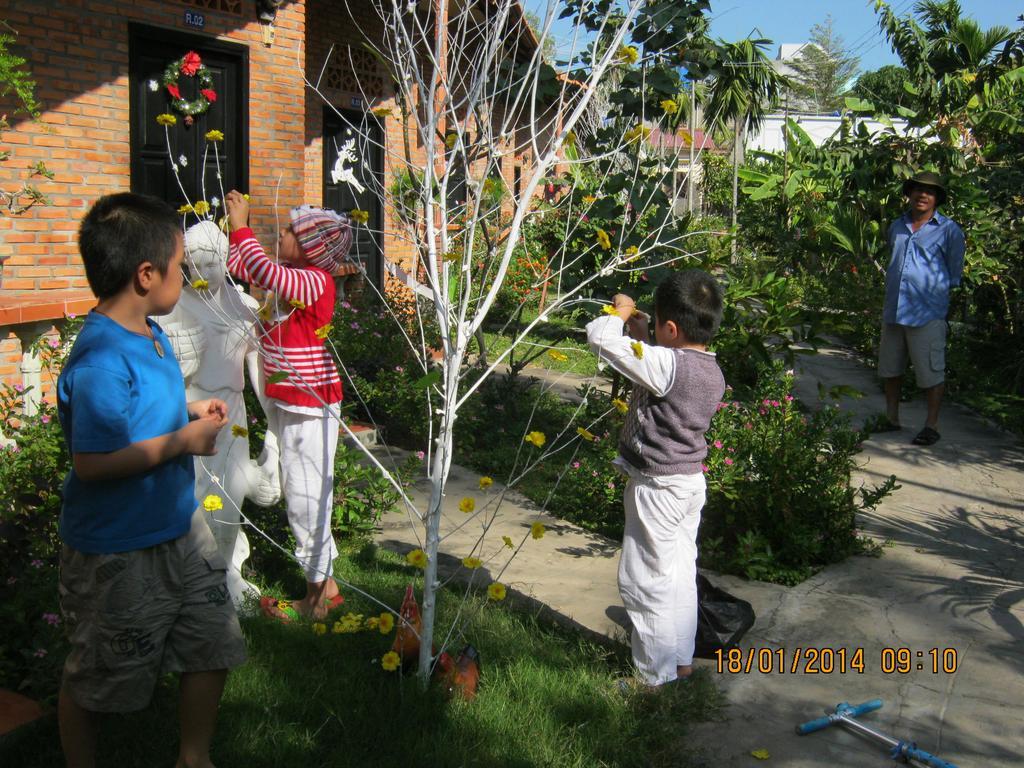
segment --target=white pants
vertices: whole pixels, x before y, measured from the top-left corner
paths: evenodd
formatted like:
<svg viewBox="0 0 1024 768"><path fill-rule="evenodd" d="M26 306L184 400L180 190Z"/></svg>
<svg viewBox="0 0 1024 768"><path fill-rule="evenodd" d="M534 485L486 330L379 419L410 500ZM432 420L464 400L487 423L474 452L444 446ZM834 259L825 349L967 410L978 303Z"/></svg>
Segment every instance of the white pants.
<svg viewBox="0 0 1024 768"><path fill-rule="evenodd" d="M618 573L619 592L632 624L632 656L637 672L647 684L659 685L676 679L676 666L692 664L697 618L696 569L696 538L706 494L703 475L676 475L669 478L649 478L632 473L624 494L625 531Z"/></svg>
<svg viewBox="0 0 1024 768"><path fill-rule="evenodd" d="M337 549L331 530L333 502L334 463L338 439L339 424L325 407L322 415L308 415L277 408L283 490L286 501L289 523L296 541L295 554L308 582L323 582L332 575Z"/></svg>

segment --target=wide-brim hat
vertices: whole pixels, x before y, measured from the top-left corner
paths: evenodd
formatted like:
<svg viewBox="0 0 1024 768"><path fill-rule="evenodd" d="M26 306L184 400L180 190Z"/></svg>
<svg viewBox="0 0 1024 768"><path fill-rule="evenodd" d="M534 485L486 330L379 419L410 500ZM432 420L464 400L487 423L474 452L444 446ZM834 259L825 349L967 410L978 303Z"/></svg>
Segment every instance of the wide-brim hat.
<svg viewBox="0 0 1024 768"><path fill-rule="evenodd" d="M292 230L310 264L328 272L333 272L340 266L347 256L352 243L353 232L349 216L327 209L304 205L291 209L290 216Z"/></svg>
<svg viewBox="0 0 1024 768"><path fill-rule="evenodd" d="M903 183L902 190L904 195L909 195L912 187L917 185L933 187L936 191L937 199L939 206L947 200L947 193L944 181L938 174L931 172L923 171L916 173Z"/></svg>

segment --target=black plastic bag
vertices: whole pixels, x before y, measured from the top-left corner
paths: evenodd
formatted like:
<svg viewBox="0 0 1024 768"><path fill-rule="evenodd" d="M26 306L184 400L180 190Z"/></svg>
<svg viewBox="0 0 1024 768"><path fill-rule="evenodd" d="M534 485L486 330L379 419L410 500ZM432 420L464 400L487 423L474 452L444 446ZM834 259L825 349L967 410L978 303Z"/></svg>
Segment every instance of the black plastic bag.
<svg viewBox="0 0 1024 768"><path fill-rule="evenodd" d="M755 615L750 603L734 596L715 586L702 574L697 573L698 616L694 656L702 658L714 658L717 650L726 650L736 646L755 621Z"/></svg>

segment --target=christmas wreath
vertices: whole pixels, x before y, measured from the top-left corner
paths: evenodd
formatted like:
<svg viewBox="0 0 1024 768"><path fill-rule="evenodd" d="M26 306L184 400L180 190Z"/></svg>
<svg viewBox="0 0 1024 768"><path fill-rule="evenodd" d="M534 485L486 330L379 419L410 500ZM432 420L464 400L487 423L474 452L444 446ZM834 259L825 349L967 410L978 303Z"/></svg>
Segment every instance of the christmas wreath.
<svg viewBox="0 0 1024 768"><path fill-rule="evenodd" d="M210 70L203 64L199 55L193 51L189 51L180 59L169 64L163 74L162 83L172 100L172 107L185 116L185 122L190 125L194 116L205 114L211 104L217 100L217 94L213 88L213 76ZM199 86L198 97L192 100L183 98L178 83L179 75L197 78Z"/></svg>

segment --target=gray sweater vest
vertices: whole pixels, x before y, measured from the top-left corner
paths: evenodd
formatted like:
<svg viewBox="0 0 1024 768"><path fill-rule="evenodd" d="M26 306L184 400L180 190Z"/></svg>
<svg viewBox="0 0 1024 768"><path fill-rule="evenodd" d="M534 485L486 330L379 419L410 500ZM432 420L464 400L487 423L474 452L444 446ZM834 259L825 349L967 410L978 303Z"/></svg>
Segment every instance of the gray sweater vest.
<svg viewBox="0 0 1024 768"><path fill-rule="evenodd" d="M705 435L725 391L724 377L713 354L678 348L675 352L675 373L671 387L665 396L659 398L642 386L635 385L619 444L620 453L633 467L650 476L700 473L707 450Z"/></svg>

